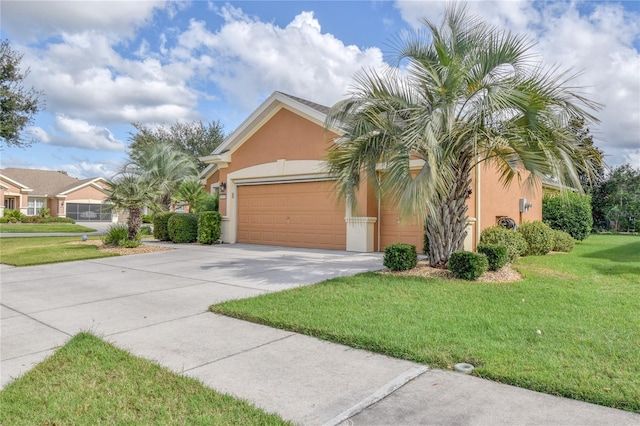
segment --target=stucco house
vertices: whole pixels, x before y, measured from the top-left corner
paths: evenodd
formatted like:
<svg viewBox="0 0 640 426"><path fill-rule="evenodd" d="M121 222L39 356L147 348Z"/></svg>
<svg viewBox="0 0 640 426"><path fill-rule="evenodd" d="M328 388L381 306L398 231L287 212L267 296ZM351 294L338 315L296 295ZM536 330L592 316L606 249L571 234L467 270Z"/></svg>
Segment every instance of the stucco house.
<svg viewBox="0 0 640 426"><path fill-rule="evenodd" d="M363 184L359 190L358 211L349 211L344 202L337 200L333 178L326 172L324 158L328 149L341 136L338 129L325 130L324 125L329 108L303 99L276 91L267 99L210 155L200 158L209 165L202 171L201 178L207 191L220 193L220 212L223 217L221 239L227 243L249 243L368 252L384 250L387 245L398 242L414 244L420 251L423 243L423 224L416 220L402 219L394 207L378 199L371 185ZM525 189L516 182L506 188L500 183L497 171L489 165L476 168L473 178L471 196L468 201L468 233L464 248L474 250L482 229L495 225L498 219L507 216L518 222L540 220L542 216L542 187ZM411 165L418 169L422 160L412 160Z"/></svg>
<svg viewBox="0 0 640 426"><path fill-rule="evenodd" d="M107 180L101 177L78 179L57 171L15 168L0 169L0 218L4 215L4 209L16 209L28 216L39 215L42 208L48 208L51 216L72 218L77 221L111 221L117 219L112 213L109 205L105 203L105 189L108 184Z"/></svg>

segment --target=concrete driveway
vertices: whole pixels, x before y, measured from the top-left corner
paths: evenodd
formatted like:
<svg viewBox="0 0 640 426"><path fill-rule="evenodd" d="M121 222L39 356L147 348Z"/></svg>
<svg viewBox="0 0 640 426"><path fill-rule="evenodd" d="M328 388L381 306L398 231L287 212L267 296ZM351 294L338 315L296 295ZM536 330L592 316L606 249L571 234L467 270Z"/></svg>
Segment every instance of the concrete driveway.
<svg viewBox="0 0 640 426"><path fill-rule="evenodd" d="M195 377L210 387L248 400L257 406L300 424L482 424L640 424L640 417L634 414L519 389L460 374L429 369L425 366L322 341L309 337L209 313L207 309L210 304L226 300L253 296L318 282L328 278L381 269L382 255L258 246L237 244L217 246L181 245L170 251L21 268L1 268L1 382L2 386L51 354L79 331L90 331L135 354L155 361L177 372Z"/></svg>

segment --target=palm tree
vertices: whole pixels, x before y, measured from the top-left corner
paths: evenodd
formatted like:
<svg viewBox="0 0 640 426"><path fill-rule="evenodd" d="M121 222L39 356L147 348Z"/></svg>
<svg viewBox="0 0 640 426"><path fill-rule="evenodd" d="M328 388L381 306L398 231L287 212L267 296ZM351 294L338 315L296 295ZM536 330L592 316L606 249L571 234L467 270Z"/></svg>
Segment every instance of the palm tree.
<svg viewBox="0 0 640 426"><path fill-rule="evenodd" d="M172 197L172 201L177 202L184 202L188 204L190 213L194 213L197 205L207 194L204 189L204 186L198 178L192 178L182 182L177 190Z"/></svg>
<svg viewBox="0 0 640 426"><path fill-rule="evenodd" d="M135 239L142 223L141 217L143 207L153 205L155 200L159 194L157 188L153 182L138 174L126 172L121 172L108 187L106 201L112 204L116 210L126 210L128 213L127 225L128 229L128 234L127 238L131 241Z"/></svg>
<svg viewBox="0 0 640 426"><path fill-rule="evenodd" d="M404 216L415 215L426 220L430 265L445 268L452 251L461 250L466 234L466 201L469 197L472 170L484 161L492 161L501 173L501 179L505 186L514 180L531 185L550 175L578 186L578 172L592 173L592 164L580 158L576 136L567 130L571 118L580 118L590 123L597 120L586 110L599 108L569 85L572 76L542 67L530 54L531 43L524 37L499 30L466 13L466 8L454 5L447 7L441 26L424 19L426 30L399 40L396 47L395 65L380 72L364 71L356 75L356 83L349 97L332 107L326 122L327 128L340 128L343 134L328 155L329 170L337 179L338 194L353 204L356 199L356 190L362 180L369 180L377 188L378 196L387 198L397 205ZM412 174L409 161L414 158L425 161L417 173Z"/></svg>
<svg viewBox="0 0 640 426"><path fill-rule="evenodd" d="M140 149L135 156L132 156L131 160L124 168L127 172L142 176L145 180L153 182L159 194L155 204L157 208L164 210L168 209L171 201L172 194L176 192L182 182L189 179L196 178L198 173L194 159L168 142L161 142L156 144L149 144Z"/></svg>

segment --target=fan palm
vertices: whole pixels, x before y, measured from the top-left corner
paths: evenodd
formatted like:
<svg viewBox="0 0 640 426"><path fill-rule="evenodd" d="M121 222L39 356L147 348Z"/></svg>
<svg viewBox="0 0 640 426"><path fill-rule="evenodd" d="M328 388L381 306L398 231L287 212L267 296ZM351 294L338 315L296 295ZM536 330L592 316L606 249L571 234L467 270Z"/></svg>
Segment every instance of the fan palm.
<svg viewBox="0 0 640 426"><path fill-rule="evenodd" d="M525 37L499 30L466 13L466 8L453 5L446 9L441 26L424 19L426 29L396 42L395 68L389 67L382 71L364 71L356 75L356 82L349 97L333 106L328 115L326 127L342 129L343 135L328 154L329 171L337 178L338 193L352 203L356 201L356 191L362 180L367 179L374 184L380 196L396 204L404 216L413 215L426 220L430 265L444 268L452 252L461 249L466 235L466 201L469 197L472 170L482 162L492 161L506 186L516 179L522 184L536 185L544 176L554 176L578 185L578 172L592 173L591 163L582 159L576 138L566 129L571 118L581 118L590 123L596 120L588 111L597 109L598 105L585 98L569 85L572 76L541 67L530 53L531 45ZM419 170L410 170L411 159L424 160Z"/></svg>
<svg viewBox="0 0 640 426"><path fill-rule="evenodd" d="M153 205L159 193L157 188L152 181L145 179L142 175L122 171L108 187L106 201L113 205L116 210L124 210L128 212L127 227L128 228L127 237L130 241L134 241L142 223L141 217L144 206L149 206Z"/></svg>
<svg viewBox="0 0 640 426"><path fill-rule="evenodd" d="M196 178L192 178L182 182L177 190L172 197L172 201L177 202L183 202L188 204L189 208L189 212L194 213L197 205L207 194L204 189L204 187L200 180Z"/></svg>

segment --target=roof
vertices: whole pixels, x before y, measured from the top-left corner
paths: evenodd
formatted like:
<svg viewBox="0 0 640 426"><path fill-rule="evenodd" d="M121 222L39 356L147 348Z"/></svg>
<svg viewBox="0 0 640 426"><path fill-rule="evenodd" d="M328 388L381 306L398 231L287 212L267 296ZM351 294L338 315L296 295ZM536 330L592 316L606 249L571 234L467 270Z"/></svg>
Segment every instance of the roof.
<svg viewBox="0 0 640 426"><path fill-rule="evenodd" d="M258 128L269 118L276 112L282 108L286 108L306 118L323 126L330 108L326 106L288 94L278 91L274 92L235 129L209 156L201 157L199 160L210 163L200 174L201 179L205 179L217 170L217 166L212 161L223 161L227 158L231 158L227 155L232 152L239 146ZM219 157L225 154L225 158Z"/></svg>
<svg viewBox="0 0 640 426"><path fill-rule="evenodd" d="M30 169L12 168L0 169L0 174L33 190L29 195L32 196L52 196L64 194L80 187L86 186L101 180L106 181L99 177L84 179L79 179L69 176L64 173L57 171Z"/></svg>

